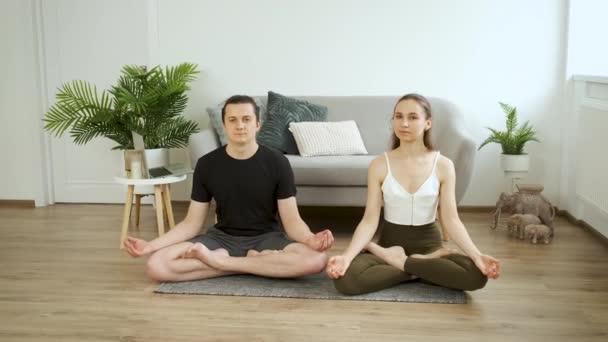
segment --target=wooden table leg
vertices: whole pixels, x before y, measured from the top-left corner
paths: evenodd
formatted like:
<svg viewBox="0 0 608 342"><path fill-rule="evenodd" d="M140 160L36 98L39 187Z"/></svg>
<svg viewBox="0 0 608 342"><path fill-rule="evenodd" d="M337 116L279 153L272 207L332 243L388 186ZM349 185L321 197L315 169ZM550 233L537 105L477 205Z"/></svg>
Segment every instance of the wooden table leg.
<svg viewBox="0 0 608 342"><path fill-rule="evenodd" d="M141 199L142 195L138 194L136 194L135 197L135 226L139 229L140 215Z"/></svg>
<svg viewBox="0 0 608 342"><path fill-rule="evenodd" d="M163 208L162 191L162 185L156 185L154 186L155 190L155 194L156 212L157 218L158 232L159 236L161 236L165 233L164 228Z"/></svg>
<svg viewBox="0 0 608 342"><path fill-rule="evenodd" d="M169 224L167 211L166 208L164 200L164 185L163 187L163 216L166 224Z"/></svg>
<svg viewBox="0 0 608 342"><path fill-rule="evenodd" d="M124 249L124 242L126 239L130 218L131 209L132 205L134 189L134 185L128 185L128 187L123 215L123 219L121 231L120 242L120 249Z"/></svg>
<svg viewBox="0 0 608 342"><path fill-rule="evenodd" d="M163 188L163 198L167 215L170 229L173 229L175 225L173 212L172 209L171 199L169 185L164 183Z"/></svg>

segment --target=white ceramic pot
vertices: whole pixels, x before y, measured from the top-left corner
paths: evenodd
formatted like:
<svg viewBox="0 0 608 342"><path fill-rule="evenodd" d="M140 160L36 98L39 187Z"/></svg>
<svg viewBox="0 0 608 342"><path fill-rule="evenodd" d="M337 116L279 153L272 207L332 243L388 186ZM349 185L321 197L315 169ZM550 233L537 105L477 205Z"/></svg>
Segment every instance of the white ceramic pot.
<svg viewBox="0 0 608 342"><path fill-rule="evenodd" d="M169 150L164 148L160 148L158 149L147 149L144 151L147 165L149 169L150 168L165 166L169 166Z"/></svg>
<svg viewBox="0 0 608 342"><path fill-rule="evenodd" d="M527 172L529 169L529 154L515 155L501 154L501 165L504 171L511 172Z"/></svg>
<svg viewBox="0 0 608 342"><path fill-rule="evenodd" d="M125 161L125 170L130 170L132 178L143 178L147 177L145 166L142 161L138 160L137 153L138 151L127 150L124 155ZM148 149L144 150L145 159L145 163L147 163L147 168L165 166L169 166L169 149ZM145 195L154 193L154 187L150 185L139 185L135 187L135 194Z"/></svg>

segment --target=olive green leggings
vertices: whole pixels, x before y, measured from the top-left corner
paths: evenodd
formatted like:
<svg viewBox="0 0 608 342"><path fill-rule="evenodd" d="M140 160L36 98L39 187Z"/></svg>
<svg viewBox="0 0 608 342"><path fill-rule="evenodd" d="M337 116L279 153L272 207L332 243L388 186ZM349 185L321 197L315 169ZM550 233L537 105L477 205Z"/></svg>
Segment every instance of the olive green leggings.
<svg viewBox="0 0 608 342"><path fill-rule="evenodd" d="M484 287L487 282L487 277L483 275L470 258L460 254L451 254L440 258L428 259L423 259L412 257L407 258L404 266L405 272L391 266L375 255L368 253L363 253L355 257L344 276L333 281L337 290L348 295L353 295L371 292L391 287L399 283L419 278L421 281L450 288L472 291ZM406 255L417 254L428 254L440 248L442 244L440 231L435 223L419 226L399 225L384 221L379 242L380 247L389 247L397 245L404 247Z"/></svg>

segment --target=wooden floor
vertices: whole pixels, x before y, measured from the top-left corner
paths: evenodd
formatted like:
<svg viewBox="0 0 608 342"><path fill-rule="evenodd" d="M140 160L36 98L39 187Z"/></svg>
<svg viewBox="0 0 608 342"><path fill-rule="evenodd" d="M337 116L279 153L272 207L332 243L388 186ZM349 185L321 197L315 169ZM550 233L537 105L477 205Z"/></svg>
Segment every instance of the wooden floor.
<svg viewBox="0 0 608 342"><path fill-rule="evenodd" d="M608 248L585 230L558 219L556 227L556 239L552 245L533 245L508 238L504 230L489 231L489 213L465 213L461 215L473 238L481 250L500 259L503 265L502 278L491 282L482 290L467 294L468 303L463 305L236 297L171 295L153 294L154 285L143 276L144 259L133 259L117 249L122 210L120 205L64 205L33 209L0 208L0 341L340 341L608 341ZM332 255L344 249L350 237L349 227L357 218L339 217L335 222L326 214L322 217L305 214L314 224L341 228ZM154 210L148 206L142 209L142 229L131 233L149 239L156 233ZM176 220L183 218L185 207L176 206Z"/></svg>

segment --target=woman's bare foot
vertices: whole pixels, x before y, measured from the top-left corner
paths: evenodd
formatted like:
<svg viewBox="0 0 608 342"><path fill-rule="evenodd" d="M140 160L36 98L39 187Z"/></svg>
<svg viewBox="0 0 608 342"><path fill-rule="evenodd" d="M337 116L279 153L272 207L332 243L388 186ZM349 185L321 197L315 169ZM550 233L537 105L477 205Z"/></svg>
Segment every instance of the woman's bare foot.
<svg viewBox="0 0 608 342"><path fill-rule="evenodd" d="M431 253L427 254L411 254L410 257L413 257L421 259L427 259L440 258L447 255L452 254L458 253L458 251L452 248L446 247L444 246L440 248Z"/></svg>
<svg viewBox="0 0 608 342"><path fill-rule="evenodd" d="M397 268L402 271L404 271L404 267L407 257L404 250L402 246L395 246L384 248L380 246L373 242L367 243L366 249L373 254L379 257L390 265Z"/></svg>
<svg viewBox="0 0 608 342"><path fill-rule="evenodd" d="M205 246L202 243L198 242L188 249L184 255L184 257L191 258L195 258L200 260L207 265L219 270L223 270L224 265L223 261L230 257L228 251L222 248L211 251Z"/></svg>

